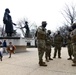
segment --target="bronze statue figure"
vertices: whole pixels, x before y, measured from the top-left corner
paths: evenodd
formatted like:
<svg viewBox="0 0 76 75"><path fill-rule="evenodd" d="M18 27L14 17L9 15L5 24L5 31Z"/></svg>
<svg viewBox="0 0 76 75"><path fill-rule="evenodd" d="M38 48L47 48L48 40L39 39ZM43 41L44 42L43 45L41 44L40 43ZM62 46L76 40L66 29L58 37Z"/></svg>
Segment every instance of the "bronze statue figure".
<svg viewBox="0 0 76 75"><path fill-rule="evenodd" d="M13 31L14 29L13 30L13 25L17 25L16 24L12 22L12 18L10 14L9 15L10 11L7 7L5 10L5 11L3 19L3 23L5 24L5 31L7 34L7 36L12 36Z"/></svg>

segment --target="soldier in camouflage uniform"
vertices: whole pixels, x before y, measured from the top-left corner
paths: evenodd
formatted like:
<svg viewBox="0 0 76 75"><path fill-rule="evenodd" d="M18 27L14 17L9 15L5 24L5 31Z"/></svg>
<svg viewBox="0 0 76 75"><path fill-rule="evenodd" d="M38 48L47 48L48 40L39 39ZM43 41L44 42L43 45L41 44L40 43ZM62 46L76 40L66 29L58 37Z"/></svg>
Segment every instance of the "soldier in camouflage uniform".
<svg viewBox="0 0 76 75"><path fill-rule="evenodd" d="M69 57L68 60L72 60L73 50L72 42L71 33L71 29L69 29L69 33L67 37L67 43L68 53Z"/></svg>
<svg viewBox="0 0 76 75"><path fill-rule="evenodd" d="M39 65L42 66L47 66L45 62L43 62L43 58L42 60L45 50L45 45L46 33L46 28L45 28L47 24L46 21L43 21L42 24L42 26L39 26L37 30L37 35L38 47L38 51L39 61Z"/></svg>
<svg viewBox="0 0 76 75"><path fill-rule="evenodd" d="M54 57L52 58L56 58L57 50L58 52L58 58L61 58L61 48L63 40L62 36L61 36L59 31L58 30L58 34L55 35L54 42L55 49L54 50Z"/></svg>
<svg viewBox="0 0 76 75"><path fill-rule="evenodd" d="M73 57L74 57L72 66L76 66L76 24L75 22L72 26L72 38L73 50Z"/></svg>
<svg viewBox="0 0 76 75"><path fill-rule="evenodd" d="M50 37L51 32L52 31L48 30L46 36L46 48L45 57L47 62L49 62L49 60L53 60L51 57L51 46L53 42L51 35Z"/></svg>

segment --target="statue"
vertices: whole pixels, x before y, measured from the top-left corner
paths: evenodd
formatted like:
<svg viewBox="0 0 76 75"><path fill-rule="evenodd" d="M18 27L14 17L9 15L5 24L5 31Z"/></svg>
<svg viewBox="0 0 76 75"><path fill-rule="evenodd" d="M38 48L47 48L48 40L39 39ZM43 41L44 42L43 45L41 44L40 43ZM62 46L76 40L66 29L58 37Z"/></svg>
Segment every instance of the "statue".
<svg viewBox="0 0 76 75"><path fill-rule="evenodd" d="M29 37L30 30L29 29L28 23L29 22L25 21L25 26L21 28L25 28L26 30L25 37Z"/></svg>
<svg viewBox="0 0 76 75"><path fill-rule="evenodd" d="M5 10L5 11L3 19L3 23L5 24L5 31L7 34L7 36L12 36L12 34L14 30L13 29L13 25L17 26L16 25L16 24L12 22L12 18L10 14L9 15L10 11L7 7Z"/></svg>

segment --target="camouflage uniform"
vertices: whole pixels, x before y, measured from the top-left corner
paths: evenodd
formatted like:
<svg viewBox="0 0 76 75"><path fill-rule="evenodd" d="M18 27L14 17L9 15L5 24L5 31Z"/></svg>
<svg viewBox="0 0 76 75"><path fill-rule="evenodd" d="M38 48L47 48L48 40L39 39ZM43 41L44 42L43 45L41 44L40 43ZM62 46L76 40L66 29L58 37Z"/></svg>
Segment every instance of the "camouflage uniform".
<svg viewBox="0 0 76 75"><path fill-rule="evenodd" d="M69 57L68 60L71 60L72 58L73 50L72 41L70 36L69 35L67 39L67 43L68 53Z"/></svg>
<svg viewBox="0 0 76 75"><path fill-rule="evenodd" d="M49 60L53 60L53 59L51 59L50 55L51 56L51 46L53 42L52 37L50 35L51 34L51 31L49 29L46 36L46 52L45 52L45 58L46 58L46 60L48 62ZM48 59L50 59L48 60Z"/></svg>
<svg viewBox="0 0 76 75"><path fill-rule="evenodd" d="M45 62L43 62L43 58L42 60L45 50L45 43L46 35L46 31L45 27L41 26L39 27L38 27L37 31L37 35L38 47L38 51L39 61L39 65L42 66L46 66ZM43 24L43 23L42 22L42 24Z"/></svg>
<svg viewBox="0 0 76 75"><path fill-rule="evenodd" d="M61 48L63 40L62 35L61 37L60 33L59 31L57 35L55 35L54 42L55 47L54 52L54 57L52 58L56 58L57 50L58 52L58 58L61 58Z"/></svg>
<svg viewBox="0 0 76 75"><path fill-rule="evenodd" d="M75 23L75 28L73 28L72 35L73 33L72 38L73 50L73 57L74 57L73 61L74 65L73 63L72 66L76 66L76 25ZM74 24L73 23L73 25L74 25Z"/></svg>

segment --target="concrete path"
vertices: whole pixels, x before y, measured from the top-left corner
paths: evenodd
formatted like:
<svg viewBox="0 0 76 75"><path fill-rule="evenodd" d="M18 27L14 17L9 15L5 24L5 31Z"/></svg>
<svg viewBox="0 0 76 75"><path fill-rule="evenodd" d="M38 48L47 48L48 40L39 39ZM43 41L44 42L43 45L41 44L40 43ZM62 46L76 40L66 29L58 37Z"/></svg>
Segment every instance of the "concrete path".
<svg viewBox="0 0 76 75"><path fill-rule="evenodd" d="M22 53L17 53L12 55L12 58L8 58L8 55L5 54L3 58L3 59L2 63L0 60L0 75L76 75L76 67L72 67L71 64L72 66L72 61L66 59L68 58L67 48L62 48L62 59L59 59L57 58L52 61L48 62L47 63L48 66L46 67L41 67L38 65L38 61L37 48L28 48L26 52ZM52 58L53 56L53 51L54 51L52 48ZM44 60L45 62L45 57Z"/></svg>

